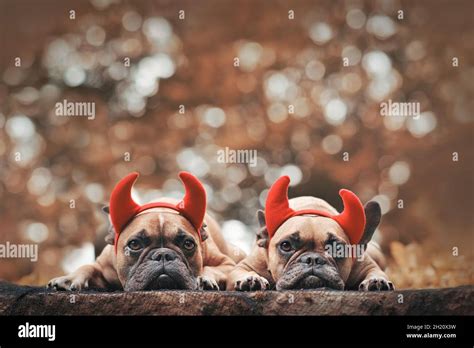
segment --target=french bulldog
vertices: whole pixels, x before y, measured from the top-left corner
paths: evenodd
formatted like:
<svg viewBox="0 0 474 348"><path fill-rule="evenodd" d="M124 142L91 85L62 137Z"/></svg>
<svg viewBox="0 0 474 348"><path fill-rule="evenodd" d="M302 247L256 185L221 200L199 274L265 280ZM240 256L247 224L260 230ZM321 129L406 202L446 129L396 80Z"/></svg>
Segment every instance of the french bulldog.
<svg viewBox="0 0 474 348"><path fill-rule="evenodd" d="M185 195L182 201L166 198L143 205L136 204L131 195L132 187L138 177L138 173L130 173L118 183L111 194L109 207L104 210L110 213L111 226L106 240L108 244L93 264L83 266L71 274L52 279L47 286L60 290L78 290L89 288L132 291L172 289L201 290L214 290L225 289L227 275L245 255L240 249L227 244L221 234L217 222L206 213L206 194L203 186L198 179L189 173L181 172L179 176L185 187Z"/></svg>
<svg viewBox="0 0 474 348"><path fill-rule="evenodd" d="M241 291L263 290L273 288L278 290L327 288L339 290L359 290L364 291L393 290L394 286L382 269L385 265L385 259L378 246L370 240L381 219L381 209L377 202L368 202L364 208L356 195L347 190L341 190L340 195L344 204L344 210L341 214L324 200L310 196L288 199L289 177L283 176L276 181L269 190L265 210L257 213L260 226L256 245L250 254L238 264L228 277L227 289Z"/></svg>

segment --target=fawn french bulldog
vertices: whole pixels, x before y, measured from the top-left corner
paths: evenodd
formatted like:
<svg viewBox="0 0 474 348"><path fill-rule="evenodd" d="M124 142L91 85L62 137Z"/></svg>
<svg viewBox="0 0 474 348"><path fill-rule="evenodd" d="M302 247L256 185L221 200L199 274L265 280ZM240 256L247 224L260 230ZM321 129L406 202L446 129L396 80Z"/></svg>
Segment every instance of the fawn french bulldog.
<svg viewBox="0 0 474 348"><path fill-rule="evenodd" d="M109 243L93 264L83 266L71 274L52 279L47 286L60 290L77 290L88 288L122 289L127 291L167 289L212 290L225 289L227 275L244 255L240 250L227 244L222 237L217 222L206 213L206 194L203 186L195 176L182 171L179 176L185 187L185 195L182 201L165 198L158 201L142 205L137 204L131 196L132 187L138 177L138 173L132 173L123 178L116 186L111 194L109 210L111 225L106 241Z"/></svg>
<svg viewBox="0 0 474 348"><path fill-rule="evenodd" d="M382 270L385 262L382 253L376 244L370 241L375 230L381 220L381 211L378 203L369 201L364 208L356 195L349 190L341 190L340 195L344 204L344 211L340 214L324 200L313 197L299 197L288 200L289 177L283 176L274 183L269 191L264 212L258 211L258 217L261 228L257 236L257 244L249 255L236 266L229 276L227 286L228 290L248 291L269 289L274 287L278 290L299 289L311 289L324 287L340 290L358 289L362 291L393 290L393 285ZM354 251L351 255L344 251ZM355 258L357 249L360 254Z"/></svg>

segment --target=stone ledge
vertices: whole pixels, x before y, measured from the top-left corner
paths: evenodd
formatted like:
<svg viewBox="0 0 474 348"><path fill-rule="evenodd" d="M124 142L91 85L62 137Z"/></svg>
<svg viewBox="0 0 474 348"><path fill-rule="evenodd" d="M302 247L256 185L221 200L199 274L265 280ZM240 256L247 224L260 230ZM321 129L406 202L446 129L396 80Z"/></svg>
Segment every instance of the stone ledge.
<svg viewBox="0 0 474 348"><path fill-rule="evenodd" d="M244 293L238 292L168 291L138 292L100 292L96 291L76 292L57 292L38 287L20 286L5 282L0 282L0 315L474 315L474 286L463 286L454 288L411 290L406 290L391 292L367 293L351 291L331 291L323 290L301 291L273 291ZM403 303L399 303L400 294L403 295ZM75 303L70 303L74 297Z"/></svg>

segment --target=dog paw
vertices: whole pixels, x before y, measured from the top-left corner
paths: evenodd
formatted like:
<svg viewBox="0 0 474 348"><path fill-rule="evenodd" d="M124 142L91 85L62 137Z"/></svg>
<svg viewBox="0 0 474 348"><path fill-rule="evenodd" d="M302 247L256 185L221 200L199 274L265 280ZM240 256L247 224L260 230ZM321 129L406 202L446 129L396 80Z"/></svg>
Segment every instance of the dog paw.
<svg viewBox="0 0 474 348"><path fill-rule="evenodd" d="M364 280L359 286L359 291L387 291L394 290L394 286L392 282L384 278L371 277L371 278Z"/></svg>
<svg viewBox="0 0 474 348"><path fill-rule="evenodd" d="M203 276L199 276L197 280L198 284L198 290L211 290L218 291L219 289L219 287L217 283L214 279Z"/></svg>
<svg viewBox="0 0 474 348"><path fill-rule="evenodd" d="M269 283L265 278L258 276L251 275L244 278L235 282L234 287L236 291L248 291L267 290L271 287Z"/></svg>
<svg viewBox="0 0 474 348"><path fill-rule="evenodd" d="M70 275L54 278L47 283L47 288L58 290L74 291L78 291L89 288L89 280L79 276Z"/></svg>

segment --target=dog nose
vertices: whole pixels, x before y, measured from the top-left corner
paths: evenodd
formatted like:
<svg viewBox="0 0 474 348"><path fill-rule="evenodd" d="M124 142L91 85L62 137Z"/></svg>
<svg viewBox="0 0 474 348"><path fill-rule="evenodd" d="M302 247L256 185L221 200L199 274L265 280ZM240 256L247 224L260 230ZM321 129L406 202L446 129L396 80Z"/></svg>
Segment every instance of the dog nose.
<svg viewBox="0 0 474 348"><path fill-rule="evenodd" d="M172 261L176 259L176 255L172 250L168 249L159 249L155 251L154 251L151 256L151 259L157 261L163 261L161 260L168 261Z"/></svg>
<svg viewBox="0 0 474 348"><path fill-rule="evenodd" d="M305 254L307 255L303 255L300 259L300 262L305 263L311 266L318 265L323 265L327 263L325 259L321 256L317 254Z"/></svg>

